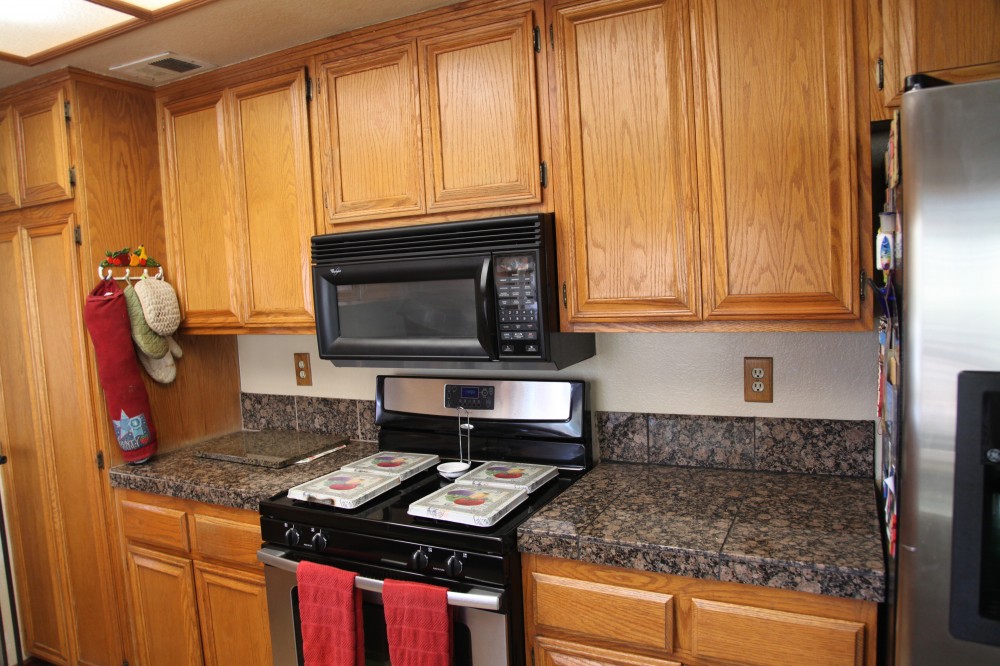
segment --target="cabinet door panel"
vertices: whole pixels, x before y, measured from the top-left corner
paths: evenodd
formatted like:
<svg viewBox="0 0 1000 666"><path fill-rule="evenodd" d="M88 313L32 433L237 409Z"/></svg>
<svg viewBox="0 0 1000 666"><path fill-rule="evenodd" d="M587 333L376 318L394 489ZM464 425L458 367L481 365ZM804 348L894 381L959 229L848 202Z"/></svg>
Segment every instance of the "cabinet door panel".
<svg viewBox="0 0 1000 666"><path fill-rule="evenodd" d="M865 663L864 654L865 625L861 623L694 598L692 602L692 650L700 656L737 661L748 666L861 666Z"/></svg>
<svg viewBox="0 0 1000 666"><path fill-rule="evenodd" d="M0 211L17 208L19 204L19 195L17 181L17 175L16 154L13 129L12 109L8 106L0 108Z"/></svg>
<svg viewBox="0 0 1000 666"><path fill-rule="evenodd" d="M896 105L900 103L906 77L913 74L987 65L993 66L984 69L985 78L994 78L1000 70L1000 4L994 0L952 0L948 2L937 0L881 0L882 6L886 102ZM950 73L945 78L952 80Z"/></svg>
<svg viewBox="0 0 1000 666"><path fill-rule="evenodd" d="M185 559L129 545L126 551L132 587L133 614L137 642L142 666L199 666L203 663L194 581L193 563Z"/></svg>
<svg viewBox="0 0 1000 666"><path fill-rule="evenodd" d="M310 263L310 240L315 228L312 205L304 70L235 88L229 93L232 120L238 227L245 240L244 280L248 282L245 324L262 326L312 324L312 297Z"/></svg>
<svg viewBox="0 0 1000 666"><path fill-rule="evenodd" d="M340 58L320 63L320 76L324 83L319 96L321 119L319 130L324 171L324 188L329 188L327 220L332 224L353 220L388 218L423 212L423 167L421 157L420 125L415 45L411 44L349 59Z"/></svg>
<svg viewBox="0 0 1000 666"><path fill-rule="evenodd" d="M538 637L536 641L535 662L540 666L682 666L679 662L637 655L617 650L613 651L582 644L542 637Z"/></svg>
<svg viewBox="0 0 1000 666"><path fill-rule="evenodd" d="M570 227L573 291L569 317L571 322L695 320L699 315L699 260L695 151L686 3L662 0L625 0L616 2L597 2L557 9L555 16L559 115L561 147L560 186L564 191L556 217Z"/></svg>
<svg viewBox="0 0 1000 666"><path fill-rule="evenodd" d="M708 219L706 268L706 319L855 319L861 313L856 285L859 271L856 166L853 156L855 141L852 11L851 2L798 0L747 2L743 0L700 0L699 25L703 49L700 64L704 95L701 120L706 169L702 173Z"/></svg>
<svg viewBox="0 0 1000 666"><path fill-rule="evenodd" d="M24 278L24 252L20 232L0 232L0 279L5 286L0 292L0 327L5 332L0 337L0 398L3 408L0 418L3 450L9 461L3 467L5 500L4 505L11 526L16 526L18 534L38 536L42 538L12 539L20 617L26 640L25 648L41 658L58 663L68 663L70 659L63 603L64 593L60 583L60 567L55 539L47 538L56 522L56 507L49 500L53 495L41 442L43 435L41 424L34 416L37 412L35 396L37 387L30 337L32 328L24 295L29 287Z"/></svg>
<svg viewBox="0 0 1000 666"><path fill-rule="evenodd" d="M70 198L72 194L69 178L69 158L67 132L64 106L65 98L63 88L46 93L34 95L26 102L14 104L16 143L19 160L19 170L20 204L24 206L61 200Z"/></svg>
<svg viewBox="0 0 1000 666"><path fill-rule="evenodd" d="M539 154L536 81L532 37L533 22L531 11L518 18L484 27L463 30L419 41L423 83L424 129L429 211L534 203L540 202Z"/></svg>
<svg viewBox="0 0 1000 666"><path fill-rule="evenodd" d="M270 635L265 587L262 574L248 574L209 565L200 562L195 564L195 569L206 666L269 666L272 662Z"/></svg>
<svg viewBox="0 0 1000 666"><path fill-rule="evenodd" d="M228 151L223 116L223 100L220 94L168 105L162 108L164 177L168 214L166 218L171 273L183 311L185 326L193 328L232 325L239 325L241 321L240 303L243 286L242 266L237 263L239 241L235 233L227 167L231 156Z"/></svg>
<svg viewBox="0 0 1000 666"><path fill-rule="evenodd" d="M72 602L78 662L88 664L112 664L120 661L121 653L115 621L117 617L114 586L109 565L112 559L108 525L101 484L101 472L94 463L98 449L85 368L82 314L78 296L83 290L79 282L73 234L73 221L72 217L59 223L26 229L26 262L33 281L31 310L38 329L38 354L40 362L39 411L41 415L44 438L52 455L51 466L58 481L53 488L53 496L58 502L65 567Z"/></svg>

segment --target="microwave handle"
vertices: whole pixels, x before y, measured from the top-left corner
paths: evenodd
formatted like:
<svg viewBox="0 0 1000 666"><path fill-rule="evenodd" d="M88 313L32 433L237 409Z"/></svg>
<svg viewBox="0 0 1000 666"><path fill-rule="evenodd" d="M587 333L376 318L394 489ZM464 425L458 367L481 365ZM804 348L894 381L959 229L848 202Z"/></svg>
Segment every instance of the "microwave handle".
<svg viewBox="0 0 1000 666"><path fill-rule="evenodd" d="M477 589L473 592L465 593L448 591L447 595L448 605L456 607L498 611L501 605L502 593ZM265 547L257 551L257 558L264 564L294 574L298 567L298 562L284 557L288 552ZM356 576L355 581L355 587L364 591L382 594L383 581L360 576Z"/></svg>
<svg viewBox="0 0 1000 666"><path fill-rule="evenodd" d="M486 296L492 293L491 268L492 256L484 257L480 270L477 288L479 297L478 301L482 310L480 320L482 326L477 327L477 336L484 349L488 351L491 356L496 357L496 351L494 345L493 336L496 329L493 310L495 300Z"/></svg>

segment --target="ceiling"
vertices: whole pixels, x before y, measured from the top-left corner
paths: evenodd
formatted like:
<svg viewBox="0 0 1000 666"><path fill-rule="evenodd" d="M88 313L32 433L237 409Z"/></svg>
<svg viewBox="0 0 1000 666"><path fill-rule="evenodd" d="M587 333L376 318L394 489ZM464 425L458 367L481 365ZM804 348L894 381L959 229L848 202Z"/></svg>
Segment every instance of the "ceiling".
<svg viewBox="0 0 1000 666"><path fill-rule="evenodd" d="M180 14L166 18L37 65L29 66L0 61L0 88L67 66L150 84L147 80L109 71L109 68L167 52L219 66L224 66L342 32L458 2L452 0L216 0ZM5 42L4 34L0 31L0 45Z"/></svg>

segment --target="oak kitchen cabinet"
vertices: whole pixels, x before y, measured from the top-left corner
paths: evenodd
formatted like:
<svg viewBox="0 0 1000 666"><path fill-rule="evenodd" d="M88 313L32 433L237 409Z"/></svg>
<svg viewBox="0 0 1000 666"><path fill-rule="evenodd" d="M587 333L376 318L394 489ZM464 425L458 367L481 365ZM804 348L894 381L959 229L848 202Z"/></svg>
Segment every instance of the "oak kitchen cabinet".
<svg viewBox="0 0 1000 666"><path fill-rule="evenodd" d="M301 64L289 63L282 72L240 82L192 97L160 97L158 104L169 263L176 268L175 280L184 319L182 331L221 333L274 329L284 332L308 332L313 325L309 242L316 226L313 217L305 69Z"/></svg>
<svg viewBox="0 0 1000 666"><path fill-rule="evenodd" d="M931 0L878 0L882 24L880 34L873 37L881 39L881 55L883 62L883 97L885 105L899 107L906 77L918 73L928 73L950 81L960 82L1000 76L1000 4L993 0L954 0L950 2Z"/></svg>
<svg viewBox="0 0 1000 666"><path fill-rule="evenodd" d="M521 3L484 13L480 10L461 12L453 19L417 28L408 39L393 39L389 45L373 51L366 41L351 43L317 57L318 84L316 145L327 232L349 229L352 223L449 212L531 205L541 203L539 118L535 44L537 18L542 7Z"/></svg>
<svg viewBox="0 0 1000 666"><path fill-rule="evenodd" d="M654 666L738 663L750 666L826 666L835 664L863 666L875 664L877 603L821 596L813 594L588 564L575 561L522 554L527 661L545 665L592 664L642 664Z"/></svg>
<svg viewBox="0 0 1000 666"><path fill-rule="evenodd" d="M0 103L0 211L70 199L73 195L68 136L70 117L66 88L59 83Z"/></svg>
<svg viewBox="0 0 1000 666"><path fill-rule="evenodd" d="M116 501L128 563L131 608L135 623L136 652L139 666L227 665L240 666L271 666L272 660L263 571L255 556L260 544L259 516L254 512L127 490L116 490Z"/></svg>
<svg viewBox="0 0 1000 666"><path fill-rule="evenodd" d="M123 559L112 537L114 523L110 488L104 467L122 460L111 431L82 314L84 297L97 282L97 266L106 251L145 241L151 256L161 256L163 243L155 138L155 105L150 90L71 70L35 79L0 93L0 108L58 108L59 131L66 134L62 153L78 171L77 196L70 200L0 212L0 273L5 285L0 305L0 448L9 461L2 469L18 605L26 652L49 663L118 666L128 656ZM183 341L186 363L172 387L149 386L150 400L161 450L239 426L238 371L234 340ZM37 156L52 148L51 137L42 138L40 146L25 144L24 154ZM70 122L64 120L64 105L58 99L70 102ZM209 375L213 381L211 394L201 388ZM166 418L183 410L189 419Z"/></svg>
<svg viewBox="0 0 1000 666"><path fill-rule="evenodd" d="M693 327L707 330L713 322L781 321L784 328L859 328L867 325L858 288L862 255L867 249L867 204L861 118L867 123L867 82L855 73L867 60L867 40L855 37L867 24L857 2L789 0L751 4L734 0L599 0L551 4L554 39L554 135L556 214L563 227L562 274L568 282L566 323L575 330L602 330L601 323L639 330L668 330L664 323L701 321Z"/></svg>

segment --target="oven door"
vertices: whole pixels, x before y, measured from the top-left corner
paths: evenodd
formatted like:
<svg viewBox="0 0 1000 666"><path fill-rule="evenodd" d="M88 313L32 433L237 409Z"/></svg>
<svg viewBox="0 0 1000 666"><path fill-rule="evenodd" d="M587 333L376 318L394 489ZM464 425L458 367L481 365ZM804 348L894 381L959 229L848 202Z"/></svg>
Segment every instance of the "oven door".
<svg viewBox="0 0 1000 666"><path fill-rule="evenodd" d="M314 266L313 278L319 356L347 365L370 361L491 361L497 358L494 288L490 273L491 255L472 256Z"/></svg>
<svg viewBox="0 0 1000 666"><path fill-rule="evenodd" d="M482 587L462 592L448 591L448 601L453 610L454 663L476 666L508 666L508 618L502 611L504 604L503 590ZM298 564L291 552L266 546L258 551L258 559L265 564L265 577L274 666L303 666L301 627L299 621L296 575ZM381 596L382 580L359 576L355 585L364 591L362 608L365 643L365 663L369 665L390 665ZM351 569L340 560L334 565L342 569Z"/></svg>

